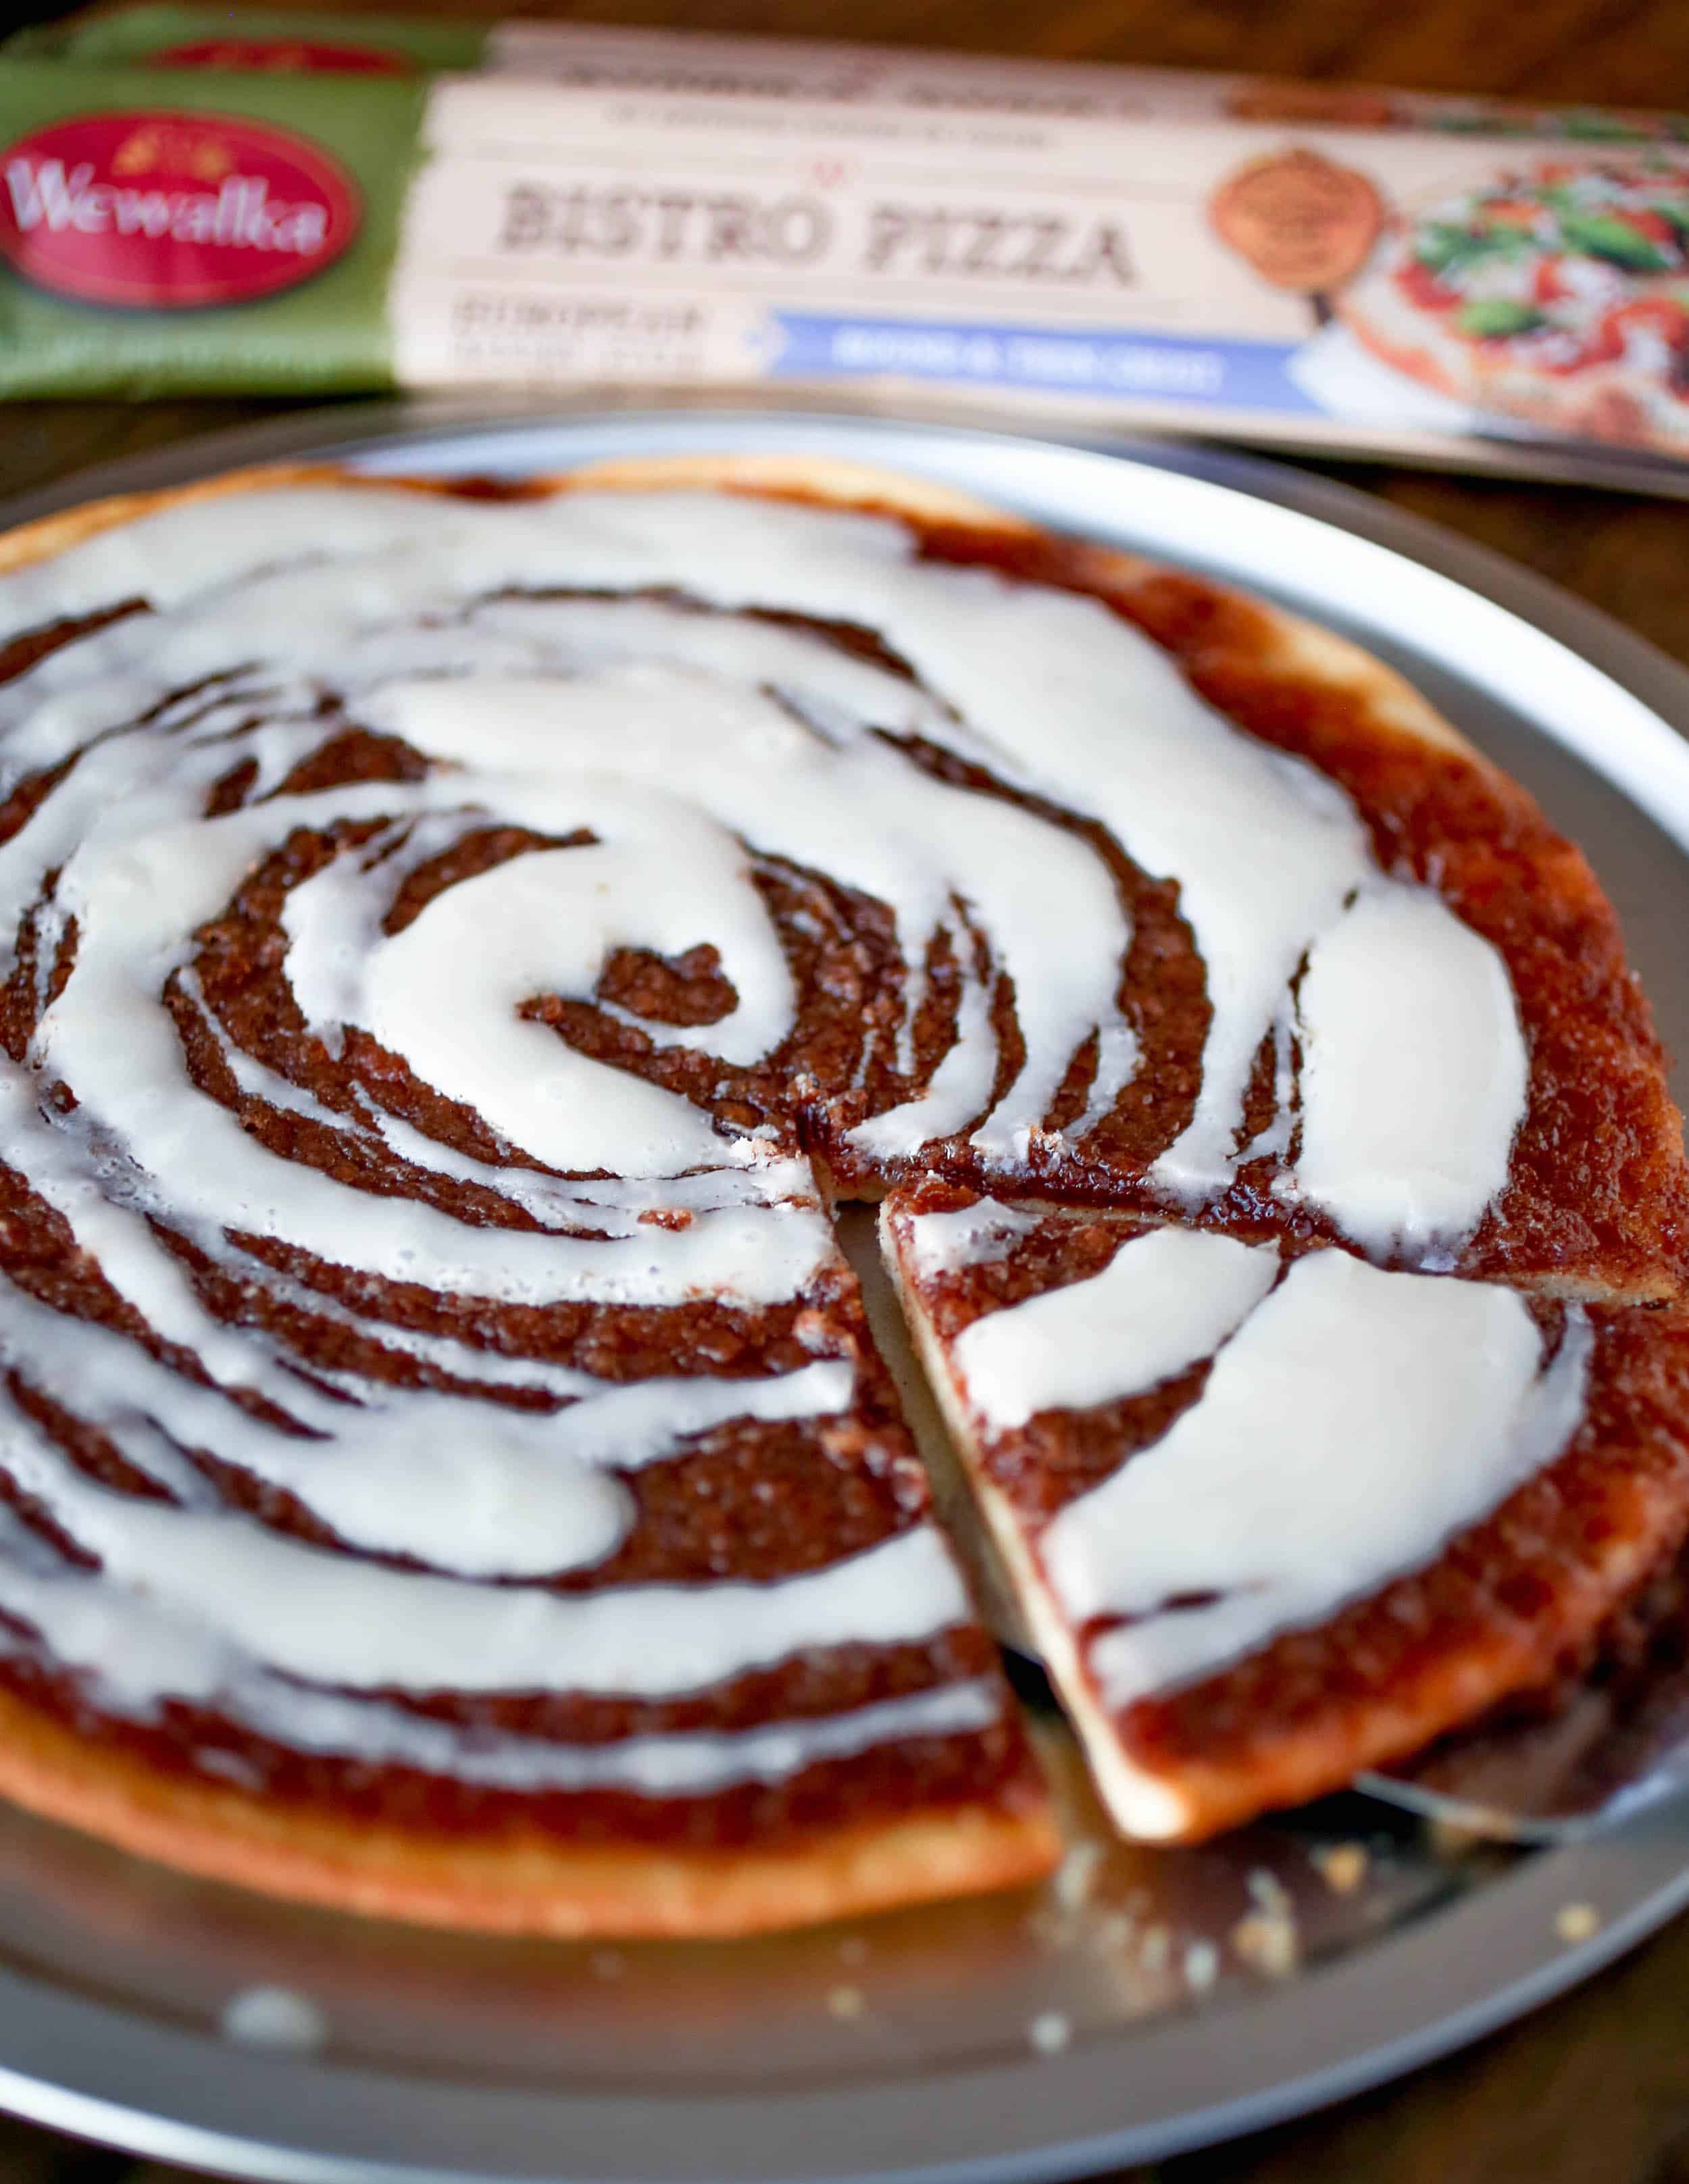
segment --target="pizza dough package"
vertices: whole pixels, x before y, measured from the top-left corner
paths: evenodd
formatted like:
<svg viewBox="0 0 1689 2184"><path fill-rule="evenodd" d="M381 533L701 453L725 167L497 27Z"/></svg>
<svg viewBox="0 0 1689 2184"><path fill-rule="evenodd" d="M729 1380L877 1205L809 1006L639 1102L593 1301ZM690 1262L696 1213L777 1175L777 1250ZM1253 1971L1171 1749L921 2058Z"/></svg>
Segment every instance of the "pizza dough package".
<svg viewBox="0 0 1689 2184"><path fill-rule="evenodd" d="M1139 427L1689 489L1689 120L1235 78L649 31L151 5L89 16L13 41L0 69L0 396L338 392L382 387L800 392L1089 432Z"/></svg>

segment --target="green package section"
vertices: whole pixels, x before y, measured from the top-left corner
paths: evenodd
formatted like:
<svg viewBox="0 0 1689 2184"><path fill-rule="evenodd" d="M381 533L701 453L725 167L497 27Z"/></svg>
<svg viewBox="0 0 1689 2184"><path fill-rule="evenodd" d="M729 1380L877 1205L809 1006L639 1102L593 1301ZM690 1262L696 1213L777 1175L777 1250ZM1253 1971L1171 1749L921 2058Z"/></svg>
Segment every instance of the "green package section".
<svg viewBox="0 0 1689 2184"><path fill-rule="evenodd" d="M345 48L387 58L416 70L473 70L481 64L488 34L484 25L449 19L415 19L338 11L143 4L25 30L0 48L3 57L65 58L92 64L135 64L180 47L203 47L232 42Z"/></svg>
<svg viewBox="0 0 1689 2184"><path fill-rule="evenodd" d="M418 161L426 86L424 78L239 73L192 70L134 72L57 62L0 59L0 192L16 190L8 151L47 125L89 115L174 112L251 120L290 132L328 152L350 176L362 200L357 233L342 255L296 287L273 295L204 307L137 309L82 302L27 281L8 265L0 268L0 397L158 397L191 393L338 394L393 384L387 299L408 183Z"/></svg>

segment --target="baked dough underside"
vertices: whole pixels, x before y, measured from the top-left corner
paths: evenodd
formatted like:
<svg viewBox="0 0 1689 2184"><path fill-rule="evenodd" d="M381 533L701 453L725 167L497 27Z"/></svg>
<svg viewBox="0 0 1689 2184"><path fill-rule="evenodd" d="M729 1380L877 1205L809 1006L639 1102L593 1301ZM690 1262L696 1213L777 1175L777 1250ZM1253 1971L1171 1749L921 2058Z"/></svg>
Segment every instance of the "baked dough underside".
<svg viewBox="0 0 1689 2184"><path fill-rule="evenodd" d="M35 616L1 667L20 707L0 850L21 872L67 794L86 801L17 895L19 944L0 1026L26 1101L5 1147L9 1547L1 1786L24 1803L196 1869L363 1911L555 1933L739 1931L1035 1877L1056 1853L1046 1804L988 1641L962 1595L822 1201L932 1189L1093 1208L1057 1217L1089 1238L1172 1218L1295 1258L1353 1251L1339 1209L1294 1189L1296 1046L1281 1012L1246 1056L1219 1185L1171 1195L1165 1156L1197 1126L1216 1017L1185 890L1137 861L1099 818L989 755L889 630L772 593L724 602L680 583L510 565L421 616L426 642L287 679L173 623L141 555L130 582ZM1319 1628L1248 1654L1249 1736L1227 1689L1086 1719L1102 1775L1121 1744L1192 1791L1172 1832L1193 1833L1326 1786L1532 1682L1681 1538L1669 1343L1604 1331L1681 1292L1683 1160L1656 1043L1609 910L1578 853L1393 675L1338 640L1191 578L1062 543L908 482L732 461L569 481L614 491L733 489L733 511L892 510L915 558L1012 611L1033 585L1135 628L1247 738L1334 783L1408 916L1432 896L1505 966L1529 1061L1499 1186L1459 1237L1372 1244L1373 1261L1528 1284L1542 1316L1588 1312L1602 1330L1584 1437L1624 1494L1625 1555L1558 1535L1541 1613L1493 1641L1495 1557L1480 1555L1465 1649L1450 1641L1413 1685L1381 1654L1371 1683L1323 1692ZM761 737L734 835L752 854L733 883L775 937L789 986L776 1039L731 1039L763 956L687 907L662 921L662 872L718 852L683 840L626 875L613 862L626 807L582 772L538 792L529 774L535 674L622 678L579 728L585 750L683 690L682 741L617 752L641 792L727 797L677 770L712 732ZM1039 1009L1003 956L1036 907L1006 892L1000 931L942 864L900 902L867 881L906 800L916 843L955 818L1000 833L972 868L981 888L1024 854L1115 908L1125 944L1090 1034ZM522 1036L685 1104L733 1156L671 1162L649 1189L597 1183L614 1161L532 1155L537 1107L499 1108L480 949L511 988ZM638 913L604 927L586 983L521 978L527 941L550 913L527 880L571 887L593 857ZM66 1574L98 1565L180 1611L113 1675L108 1633ZM7 543L20 579L108 526L194 509L192 495L62 518ZM241 512L315 493L318 525L410 491L311 476L231 482ZM79 852L122 799L158 795L141 872ZM480 652L473 756L443 710L470 626ZM334 1634L347 1568L388 1641L349 1654ZM115 1210L93 1238L63 1186L66 1144ZM1043 1104L1010 1130L978 1127L1041 1059ZM857 829L831 861L810 823L832 797ZM1034 1460L989 1447L956 1412L982 1482ZM586 1483L560 1507L548 1437L567 1440ZM938 1099L947 1056L984 1055L973 1093ZM344 1251L298 1210L328 1190L348 1226ZM298 1172L298 1195L275 1213L254 1159ZM750 682L768 716L723 710L722 677ZM470 502L471 516L548 508L528 493ZM128 677L100 726L84 686ZM188 1120L150 1139L152 1094ZM212 847L244 827L218 883ZM1039 1428L1062 1469L1062 1415ZM1136 1443L1104 1418L1116 1462ZM360 1477L334 1484L320 1445Z"/></svg>

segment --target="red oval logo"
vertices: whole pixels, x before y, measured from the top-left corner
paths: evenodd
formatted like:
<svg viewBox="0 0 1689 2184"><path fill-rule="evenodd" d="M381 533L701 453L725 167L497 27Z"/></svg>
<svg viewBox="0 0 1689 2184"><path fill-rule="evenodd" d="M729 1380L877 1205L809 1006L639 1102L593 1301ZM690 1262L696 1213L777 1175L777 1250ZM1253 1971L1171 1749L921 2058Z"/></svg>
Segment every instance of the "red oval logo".
<svg viewBox="0 0 1689 2184"><path fill-rule="evenodd" d="M356 235L362 209L355 182L335 159L305 137L238 117L160 109L85 115L47 125L13 143L0 157L0 257L31 283L86 301L131 309L187 309L256 298L290 288L323 270L343 253Z"/></svg>
<svg viewBox="0 0 1689 2184"><path fill-rule="evenodd" d="M410 64L406 56L386 48L293 39L221 38L187 42L156 52L148 57L148 65L291 72L410 73Z"/></svg>

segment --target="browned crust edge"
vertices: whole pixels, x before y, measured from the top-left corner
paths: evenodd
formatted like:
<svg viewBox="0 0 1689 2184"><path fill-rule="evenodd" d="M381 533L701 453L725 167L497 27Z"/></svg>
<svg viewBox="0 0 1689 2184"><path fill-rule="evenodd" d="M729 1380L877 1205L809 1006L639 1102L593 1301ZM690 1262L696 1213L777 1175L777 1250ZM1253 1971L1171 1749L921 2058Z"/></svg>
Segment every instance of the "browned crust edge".
<svg viewBox="0 0 1689 2184"><path fill-rule="evenodd" d="M1061 1841L1045 1809L978 1805L840 1830L772 1851L657 1850L644 1847L562 1846L531 1830L480 1841L350 1820L267 1801L239 1790L169 1775L76 1732L9 1694L0 1691L0 1794L38 1815L92 1833L128 1852L213 1880L343 1911L434 1925L563 1938L727 1937L867 1914L915 1900L1011 1887L1040 1879L1060 1857Z"/></svg>
<svg viewBox="0 0 1689 2184"><path fill-rule="evenodd" d="M1558 1618L1550 1642L1532 1625L1494 1630L1435 1658L1388 1700L1377 1696L1363 1709L1347 1705L1295 1727L1270 1747L1251 1747L1247 1770L1186 1751L1154 1777L1180 1801L1186 1814L1176 1840L1204 1841L1265 1810L1291 1808L1344 1787L1359 1773L1408 1760L1451 1731L1480 1720L1503 1702L1537 1688L1551 1677L1558 1655L1593 1637L1607 1618L1655 1573L1664 1538L1668 1546L1679 1528L1663 1514L1661 1532L1612 1546L1585 1572L1580 1585L1555 1602ZM1129 1747L1129 1715L1122 1739Z"/></svg>

